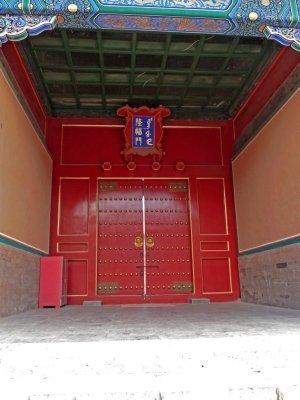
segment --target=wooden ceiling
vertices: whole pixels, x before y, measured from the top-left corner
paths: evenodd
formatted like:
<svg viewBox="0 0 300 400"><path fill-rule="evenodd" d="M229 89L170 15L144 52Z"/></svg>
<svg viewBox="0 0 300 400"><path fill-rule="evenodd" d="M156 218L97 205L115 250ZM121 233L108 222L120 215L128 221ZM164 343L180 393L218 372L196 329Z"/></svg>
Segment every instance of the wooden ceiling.
<svg viewBox="0 0 300 400"><path fill-rule="evenodd" d="M126 104L135 107L145 105L151 107L161 104L170 108L172 118L191 119L226 119L233 115L249 92L265 67L272 59L277 50L276 44L261 38L254 38L185 34L79 30L55 30L35 37L28 38L20 45L28 65L48 114L52 116L93 117L109 117L116 116L116 109Z"/></svg>

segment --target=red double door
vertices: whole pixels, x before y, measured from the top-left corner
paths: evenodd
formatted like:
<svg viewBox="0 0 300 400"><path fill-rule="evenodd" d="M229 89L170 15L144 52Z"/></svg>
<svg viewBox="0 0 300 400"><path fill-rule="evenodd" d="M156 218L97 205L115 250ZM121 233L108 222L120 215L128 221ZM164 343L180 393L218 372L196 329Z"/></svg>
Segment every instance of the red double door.
<svg viewBox="0 0 300 400"><path fill-rule="evenodd" d="M184 180L152 180L144 179L127 180L100 180L98 190L99 195L98 212L98 248L97 291L98 295L139 295L144 296L186 293L193 292L193 278L191 252L188 182Z"/></svg>

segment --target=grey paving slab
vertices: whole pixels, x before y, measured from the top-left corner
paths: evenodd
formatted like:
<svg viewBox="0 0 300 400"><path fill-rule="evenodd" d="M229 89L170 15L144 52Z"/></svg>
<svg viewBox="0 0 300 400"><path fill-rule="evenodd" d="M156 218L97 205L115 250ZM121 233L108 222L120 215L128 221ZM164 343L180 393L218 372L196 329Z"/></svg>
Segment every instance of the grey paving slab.
<svg viewBox="0 0 300 400"><path fill-rule="evenodd" d="M257 335L300 334L300 311L248 304L239 302L219 303L192 305L188 304L174 305L150 305L108 306L98 307L67 306L60 309L43 309L35 310L0 319L0 343L29 343L52 342L84 342L108 340L142 340L165 339L183 339L205 337L232 337L243 335Z"/></svg>
<svg viewBox="0 0 300 400"><path fill-rule="evenodd" d="M300 400L300 311L236 303L189 305L168 305L123 307L119 306L87 307L76 306L59 309L36 310L1 319L0 324L0 399L13 400L203 400Z"/></svg>

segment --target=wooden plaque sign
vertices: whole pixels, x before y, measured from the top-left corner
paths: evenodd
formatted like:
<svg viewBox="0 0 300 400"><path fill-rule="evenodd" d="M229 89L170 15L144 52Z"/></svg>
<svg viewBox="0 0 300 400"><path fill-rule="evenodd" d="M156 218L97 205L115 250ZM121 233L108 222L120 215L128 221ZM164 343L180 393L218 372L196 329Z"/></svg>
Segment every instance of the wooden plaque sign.
<svg viewBox="0 0 300 400"><path fill-rule="evenodd" d="M162 106L155 108L149 108L145 106L138 108L132 108L127 105L116 110L119 116L125 116L126 120L124 131L125 143L125 148L123 152L126 161L132 160L132 155L138 155L142 156L153 155L154 161L158 161L163 157L162 142L163 133L162 122L162 118L170 115L170 110Z"/></svg>

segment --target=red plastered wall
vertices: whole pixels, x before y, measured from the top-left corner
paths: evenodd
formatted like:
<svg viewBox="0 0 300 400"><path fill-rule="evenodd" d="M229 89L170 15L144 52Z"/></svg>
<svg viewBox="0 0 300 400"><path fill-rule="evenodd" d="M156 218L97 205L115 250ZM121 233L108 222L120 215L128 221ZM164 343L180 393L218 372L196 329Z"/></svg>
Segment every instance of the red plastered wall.
<svg viewBox="0 0 300 400"><path fill-rule="evenodd" d="M180 121L171 120L166 123L164 129L163 147L166 154L161 161L161 170L154 172L151 167L151 158L136 157L137 169L133 172L128 171L121 152L124 146L122 119L99 120L95 119L48 119L47 130L47 142L54 159L53 189L51 227L51 255L64 255L67 260L69 273L68 304L80 304L85 300L101 300L105 303L130 303L144 301L138 296L96 295L97 249L98 179L105 178L111 180L124 178L137 179L141 178L162 179L188 179L189 184L191 239L193 269L194 293L175 295L156 295L147 301L164 302L185 302L192 297L202 297L209 298L213 301L227 301L239 298L239 285L237 267L237 256L230 163L233 149L233 137L232 124L226 121L222 122ZM180 160L187 166L183 172L176 171L175 164ZM111 162L112 170L108 172L103 171L101 165L105 162Z"/></svg>
<svg viewBox="0 0 300 400"><path fill-rule="evenodd" d="M46 114L43 107L35 88L33 85L31 76L29 74L24 64L24 62L18 50L16 43L12 42L7 42L2 46L1 50L9 66L11 71L15 78L19 87L21 90L24 97L32 112L35 119L43 134L45 135L46 123Z"/></svg>
<svg viewBox="0 0 300 400"><path fill-rule="evenodd" d="M268 68L251 93L242 105L233 120L235 132L235 139L238 139L239 137L255 117L268 102L274 94L293 71L300 63L300 53L288 47L283 47L269 68Z"/></svg>

